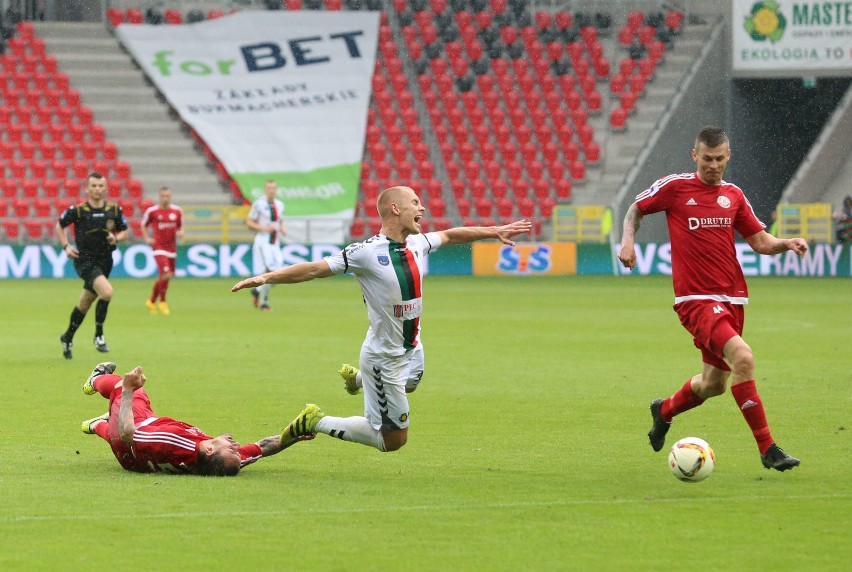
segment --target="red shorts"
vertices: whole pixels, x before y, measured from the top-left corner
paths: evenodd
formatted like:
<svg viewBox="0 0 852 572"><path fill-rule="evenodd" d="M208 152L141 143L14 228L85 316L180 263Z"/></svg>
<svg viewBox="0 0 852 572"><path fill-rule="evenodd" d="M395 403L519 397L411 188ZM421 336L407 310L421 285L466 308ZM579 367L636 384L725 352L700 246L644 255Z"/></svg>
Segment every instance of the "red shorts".
<svg viewBox="0 0 852 572"><path fill-rule="evenodd" d="M158 268L160 275L171 272L172 274L174 271L174 263L176 258L171 257L164 255L155 255L154 258Z"/></svg>
<svg viewBox="0 0 852 572"><path fill-rule="evenodd" d="M744 322L744 306L711 300L690 300L673 306L684 328L693 335L694 345L701 350L703 361L713 366L729 372L730 368L724 360L723 347L733 336L742 335Z"/></svg>

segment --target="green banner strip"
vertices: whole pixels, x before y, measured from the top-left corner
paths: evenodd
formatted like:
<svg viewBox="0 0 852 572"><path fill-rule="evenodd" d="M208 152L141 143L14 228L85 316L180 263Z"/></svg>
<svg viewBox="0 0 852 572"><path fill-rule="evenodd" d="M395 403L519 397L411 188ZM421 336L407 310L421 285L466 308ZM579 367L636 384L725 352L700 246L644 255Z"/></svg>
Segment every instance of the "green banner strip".
<svg viewBox="0 0 852 572"><path fill-rule="evenodd" d="M244 198L251 202L262 196L264 183L268 180L274 180L278 185L278 197L285 203L285 216L316 216L329 215L356 208L359 181L361 170L361 161L353 163L320 168L311 171L297 172L233 173L232 176L239 186Z"/></svg>

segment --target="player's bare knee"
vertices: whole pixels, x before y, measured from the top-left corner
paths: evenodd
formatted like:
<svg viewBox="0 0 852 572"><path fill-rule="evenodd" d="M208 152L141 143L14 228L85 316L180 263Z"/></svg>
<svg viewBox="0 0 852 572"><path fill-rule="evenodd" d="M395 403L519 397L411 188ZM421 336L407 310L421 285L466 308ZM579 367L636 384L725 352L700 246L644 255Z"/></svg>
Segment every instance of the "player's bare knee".
<svg viewBox="0 0 852 572"><path fill-rule="evenodd" d="M405 445L407 441L407 431L398 430L398 431L383 433L384 447L385 452L397 451Z"/></svg>
<svg viewBox="0 0 852 572"><path fill-rule="evenodd" d="M751 374L754 370L754 360L753 353L750 347L745 345L736 350L734 353L731 365L732 365L732 371L742 377L751 377Z"/></svg>

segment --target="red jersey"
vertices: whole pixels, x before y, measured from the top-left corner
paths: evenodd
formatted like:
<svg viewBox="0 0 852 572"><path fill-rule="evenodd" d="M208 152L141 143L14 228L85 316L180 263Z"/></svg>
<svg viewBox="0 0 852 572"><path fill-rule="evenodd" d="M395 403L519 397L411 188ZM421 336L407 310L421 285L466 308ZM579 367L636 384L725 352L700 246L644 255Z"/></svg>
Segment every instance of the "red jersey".
<svg viewBox="0 0 852 572"><path fill-rule="evenodd" d="M126 470L140 472L196 473L199 443L212 438L196 427L170 418L160 418L151 418L139 424L134 432L133 443L130 455L118 460ZM241 468L254 462L262 456L260 448L257 444L242 445L239 450L241 458Z"/></svg>
<svg viewBox="0 0 852 572"><path fill-rule="evenodd" d="M723 181L718 185L708 185L702 182L696 173L672 174L659 180L636 197L636 205L643 215L664 211L666 213L672 251L672 273L676 304L687 300L708 299L737 304L747 304L748 296L746 282L736 255L734 229L745 238L762 231L766 227L755 215L750 204L739 187Z"/></svg>
<svg viewBox="0 0 852 572"><path fill-rule="evenodd" d="M121 377L113 375L114 385L110 398L109 442L114 455L124 469L136 472L146 472L193 473L197 471L199 443L212 438L195 426L166 417L156 417L150 405L150 401L144 389L136 390L133 395L133 403L132 407L135 426L132 446L129 446L120 439L118 427L121 397ZM240 446L241 468L256 461L262 457L262 451L256 443Z"/></svg>
<svg viewBox="0 0 852 572"><path fill-rule="evenodd" d="M177 249L177 231L182 228L182 209L174 204L165 209L158 204L148 208L144 213L141 224L151 229L154 242L153 249L153 255L163 255L175 258Z"/></svg>

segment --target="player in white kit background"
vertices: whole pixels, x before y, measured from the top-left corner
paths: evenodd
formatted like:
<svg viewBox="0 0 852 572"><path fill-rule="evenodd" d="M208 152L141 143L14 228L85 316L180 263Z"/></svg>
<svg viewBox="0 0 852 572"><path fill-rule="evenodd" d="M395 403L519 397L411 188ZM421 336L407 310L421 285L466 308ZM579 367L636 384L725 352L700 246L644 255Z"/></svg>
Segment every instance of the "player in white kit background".
<svg viewBox="0 0 852 572"><path fill-rule="evenodd" d="M285 207L282 201L276 197L277 189L277 183L273 180L267 180L264 185L264 195L256 200L252 205L245 224L256 233L253 245L253 256L255 260L260 260L265 271L270 272L283 267L283 261L281 247L281 238L287 233L282 219ZM271 285L267 284L252 289L253 303L255 307L265 311L270 311L269 296Z"/></svg>
<svg viewBox="0 0 852 572"><path fill-rule="evenodd" d="M352 367L347 380L347 390L354 394L362 385L364 392L364 415L344 418L325 415L319 407L310 403L282 434L282 444L319 432L348 441L364 444L382 451L396 451L406 443L409 423L408 393L416 389L424 370L423 348L420 339L420 322L422 310L422 269L426 257L440 247L495 238L508 245L514 245L512 238L531 230L531 222L523 220L496 227L461 227L421 234L420 223L426 209L410 187L398 186L382 190L377 201L382 227L378 234L361 242L351 244L338 253L319 261L300 263L238 282L231 291L278 283L297 283L351 272L358 279L367 308L370 325L359 357L360 373Z"/></svg>

